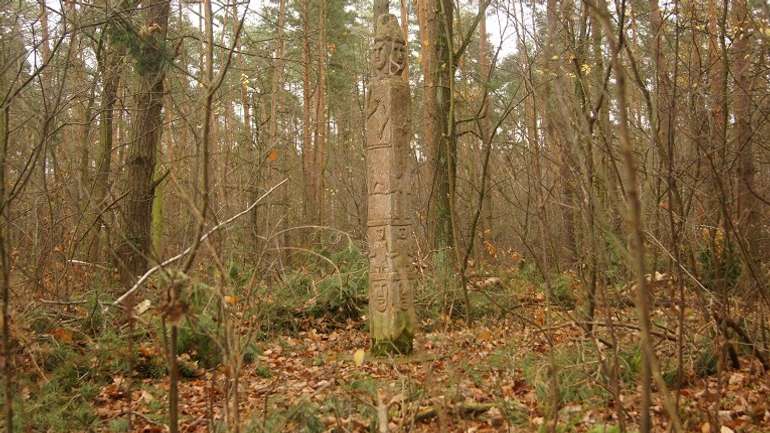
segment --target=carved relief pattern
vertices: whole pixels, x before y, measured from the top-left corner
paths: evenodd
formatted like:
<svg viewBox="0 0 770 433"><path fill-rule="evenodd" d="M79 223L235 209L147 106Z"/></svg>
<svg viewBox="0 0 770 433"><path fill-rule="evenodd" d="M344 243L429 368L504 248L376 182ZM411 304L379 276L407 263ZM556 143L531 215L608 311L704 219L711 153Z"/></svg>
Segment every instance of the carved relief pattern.
<svg viewBox="0 0 770 433"><path fill-rule="evenodd" d="M413 232L411 203L412 185L411 173L408 167L410 147L409 109L410 95L408 84L401 77L406 59L406 48L398 21L394 15L381 15L378 20L372 59L374 78L368 93L366 128L367 187L368 193L368 239L370 271L370 314L394 315L400 312L407 312L407 317L414 318L413 300L414 260Z"/></svg>
<svg viewBox="0 0 770 433"><path fill-rule="evenodd" d="M397 19L394 15L384 14L377 19L373 50L372 55L372 63L375 79L380 79L392 77L399 77L404 70L407 58L406 53L406 46L402 32Z"/></svg>

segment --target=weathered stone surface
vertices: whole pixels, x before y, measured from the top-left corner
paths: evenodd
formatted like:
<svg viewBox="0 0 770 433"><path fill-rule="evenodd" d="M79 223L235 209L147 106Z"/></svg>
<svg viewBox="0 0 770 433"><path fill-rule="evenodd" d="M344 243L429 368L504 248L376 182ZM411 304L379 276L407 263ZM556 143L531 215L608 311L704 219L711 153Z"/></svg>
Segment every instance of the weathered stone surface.
<svg viewBox="0 0 770 433"><path fill-rule="evenodd" d="M372 55L372 63L375 80L390 77L399 77L405 68L407 57L406 46L402 32L397 19L394 15L388 14L384 14L378 17L376 24L374 44Z"/></svg>
<svg viewBox="0 0 770 433"><path fill-rule="evenodd" d="M368 211L369 278L370 326L374 350L406 352L411 350L416 322L413 297L414 274L412 270L414 256L411 199L412 177L408 168L410 133L409 116L410 94L408 84L400 77L406 61L406 49L400 26L395 16L386 14L379 17L372 56L373 81L368 93L366 132Z"/></svg>

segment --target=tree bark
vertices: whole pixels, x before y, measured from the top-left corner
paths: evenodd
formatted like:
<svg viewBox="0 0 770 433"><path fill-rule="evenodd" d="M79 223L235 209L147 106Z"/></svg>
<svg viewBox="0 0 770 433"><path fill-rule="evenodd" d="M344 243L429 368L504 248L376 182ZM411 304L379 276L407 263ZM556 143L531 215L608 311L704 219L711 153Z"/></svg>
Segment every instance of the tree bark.
<svg viewBox="0 0 770 433"><path fill-rule="evenodd" d="M706 221L713 227L718 227L721 220L721 210L720 179L727 156L726 123L727 118L726 107L726 65L727 59L723 58L723 41L721 41L723 24L720 17L716 0L708 0L708 20L707 25L709 38L708 43L709 119L710 120L707 156L710 161L710 177L711 191L708 195L706 214Z"/></svg>
<svg viewBox="0 0 770 433"><path fill-rule="evenodd" d="M316 141L314 148L314 200L316 207L313 217L315 224L324 225L325 187L324 175L326 163L327 128L327 109L326 105L327 77L327 49L326 26L327 4L326 0L320 0L319 5L319 27L318 70L319 79L316 111Z"/></svg>
<svg viewBox="0 0 770 433"><path fill-rule="evenodd" d="M99 128L99 151L94 182L94 194L93 201L96 212L93 231L93 242L91 242L91 262L100 262L104 256L101 250L101 238L103 229L107 226L106 216L109 194L114 127L113 123L114 117L114 110L121 74L120 65L125 54L125 48L120 44L114 44L105 31L106 40L103 49L103 55L99 60L99 65L102 81L102 91L100 97Z"/></svg>
<svg viewBox="0 0 770 433"><path fill-rule="evenodd" d="M8 204L6 196L6 178L9 132L9 115L10 109L7 105L0 110L0 292L2 296L2 332L3 374L5 433L13 433L13 367L11 347L10 312L10 262L9 258L6 233L8 209ZM0 72L0 92L6 92L5 73ZM5 57L5 52L0 54Z"/></svg>
<svg viewBox="0 0 770 433"><path fill-rule="evenodd" d="M572 154L571 140L565 133L569 128L569 119L564 118L570 113L563 105L570 102L564 97L567 93L567 88L563 80L564 74L561 67L561 46L566 42L562 40L566 35L559 20L558 4L556 0L547 0L546 5L546 14L548 33L544 54L546 63L545 68L549 75L544 84L545 131L546 145L557 151L558 167L560 180L562 203L560 207L562 218L562 231L564 238L564 248L559 255L566 260L569 265L575 264L577 256L577 245L574 208L575 204L575 177L572 172L576 165L575 159ZM559 261L557 256L556 269L560 269Z"/></svg>
<svg viewBox="0 0 770 433"><path fill-rule="evenodd" d="M432 185L429 203L428 216L430 244L434 250L434 265L441 278L446 280L454 268L455 260L454 251L455 243L453 213L453 198L456 163L456 142L454 134L454 115L451 98L452 72L454 68L451 57L451 43L453 28L453 2L449 0L418 0L418 11L424 82L423 111L423 133L425 146L429 156L429 162L432 172Z"/></svg>
<svg viewBox="0 0 770 433"><path fill-rule="evenodd" d="M288 170L289 147L282 143L278 131L278 108L282 103L284 64L284 29L286 18L286 0L279 0L279 13L276 31L276 37L274 55L273 74L271 84L271 96L270 115L268 127L269 144L276 153L277 161L269 161L269 163L275 163L278 169L274 168L269 172L274 173L277 171L281 177L286 177ZM289 209L288 204L288 188L282 188L280 195L280 203L284 217L288 216ZM280 246L285 246L286 242L285 235L281 235L279 241ZM269 176L270 182L268 186L272 186L277 178L277 176Z"/></svg>
<svg viewBox="0 0 770 433"><path fill-rule="evenodd" d="M121 272L124 283L129 284L140 274L146 270L150 253L151 215L155 186L153 178L156 161L156 153L163 127L162 111L167 55L165 44L168 27L170 4L168 0L158 0L144 5L143 12L145 34L138 35L143 38L141 51L135 57L138 80L136 98L136 112L132 120L133 128L130 141L126 169L128 188L124 206L124 240L118 253Z"/></svg>
<svg viewBox="0 0 770 433"><path fill-rule="evenodd" d="M482 104L478 126L480 139L479 141L482 146L487 142L492 132L492 118L490 112L489 80L491 76L490 72L491 66L491 56L487 32L486 21L486 0L479 0L479 12L480 16L479 27L479 70ZM494 238L492 231L494 227L493 220L493 203L492 190L487 192L488 198L483 202L481 230L482 236L478 237L482 244L485 241L493 242ZM492 172L493 164L488 164L487 178L494 179L494 173ZM481 158L482 153L480 147L479 151L480 165L484 165ZM479 251L483 248L476 248Z"/></svg>
<svg viewBox="0 0 770 433"><path fill-rule="evenodd" d="M306 222L312 221L311 214L315 212L316 206L314 199L315 188L314 171L315 166L312 135L312 118L311 103L313 95L313 91L310 78L311 70L311 63L310 24L309 19L310 7L309 0L302 1L301 15L303 39L302 53L303 71L303 118L302 127L303 131L302 150L302 164L304 181L303 190L303 214Z"/></svg>
<svg viewBox="0 0 770 433"><path fill-rule="evenodd" d="M738 227L747 243L749 257L753 257L758 251L758 241L760 237L755 235L759 229L759 213L756 205L757 201L754 195L754 179L756 171L754 164L752 117L752 95L754 88L750 73L751 37L747 0L734 0L733 5L734 23L738 33L733 46L733 74L735 81L734 112L735 116L735 135L738 158L737 202L738 222Z"/></svg>

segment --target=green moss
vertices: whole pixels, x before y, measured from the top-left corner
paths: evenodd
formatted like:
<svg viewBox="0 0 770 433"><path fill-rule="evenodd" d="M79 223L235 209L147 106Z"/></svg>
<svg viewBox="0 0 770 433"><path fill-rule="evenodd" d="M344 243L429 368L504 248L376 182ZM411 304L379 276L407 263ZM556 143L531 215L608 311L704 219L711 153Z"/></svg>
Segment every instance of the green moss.
<svg viewBox="0 0 770 433"><path fill-rule="evenodd" d="M108 426L109 431L118 433L127 432L129 431L129 423L127 419L122 418L116 419L109 421Z"/></svg>
<svg viewBox="0 0 770 433"><path fill-rule="evenodd" d="M595 425L590 431L589 429L589 433L620 433L620 430L618 426L602 424L600 425Z"/></svg>
<svg viewBox="0 0 770 433"><path fill-rule="evenodd" d="M272 374L269 368L264 366L260 366L255 369L255 372L259 377L264 378L271 378Z"/></svg>

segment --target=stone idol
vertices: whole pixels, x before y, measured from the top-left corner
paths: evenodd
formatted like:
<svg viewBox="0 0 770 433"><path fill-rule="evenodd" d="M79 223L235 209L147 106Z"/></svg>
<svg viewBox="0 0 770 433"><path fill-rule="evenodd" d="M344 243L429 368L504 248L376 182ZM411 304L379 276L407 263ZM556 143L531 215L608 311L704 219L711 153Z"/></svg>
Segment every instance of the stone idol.
<svg viewBox="0 0 770 433"><path fill-rule="evenodd" d="M368 202L369 290L370 331L373 342L372 351L376 353L411 353L416 324L413 296L414 282L413 261L414 257L413 212L410 208L413 180L408 166L410 147L410 91L408 83L401 77L407 61L406 43L397 17L386 13L377 18L374 44L371 56L373 79L368 93L366 129L366 154Z"/></svg>

